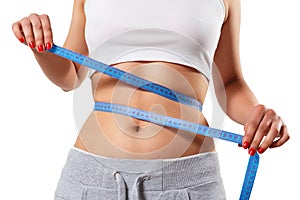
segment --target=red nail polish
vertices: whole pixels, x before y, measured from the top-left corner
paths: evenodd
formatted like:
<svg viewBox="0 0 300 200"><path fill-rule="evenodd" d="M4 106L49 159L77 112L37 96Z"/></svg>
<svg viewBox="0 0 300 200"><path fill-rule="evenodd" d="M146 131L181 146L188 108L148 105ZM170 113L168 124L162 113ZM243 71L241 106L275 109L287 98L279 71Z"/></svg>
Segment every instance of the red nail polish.
<svg viewBox="0 0 300 200"><path fill-rule="evenodd" d="M25 39L22 37L20 37L19 40L22 44L23 43L25 42Z"/></svg>
<svg viewBox="0 0 300 200"><path fill-rule="evenodd" d="M50 42L47 42L46 45L46 49L48 50L52 48L52 46Z"/></svg>
<svg viewBox="0 0 300 200"><path fill-rule="evenodd" d="M248 154L249 152L250 156L254 156L256 152L255 149L251 148L250 150L249 148Z"/></svg>
<svg viewBox="0 0 300 200"><path fill-rule="evenodd" d="M264 148L261 147L258 149L258 153L261 154L265 151Z"/></svg>
<svg viewBox="0 0 300 200"><path fill-rule="evenodd" d="M29 44L28 44L30 48L33 48L31 49L35 48L35 46L34 42L29 42Z"/></svg>
<svg viewBox="0 0 300 200"><path fill-rule="evenodd" d="M38 51L41 52L44 50L43 45L38 45Z"/></svg>
<svg viewBox="0 0 300 200"><path fill-rule="evenodd" d="M243 148L245 149L249 148L250 145L249 142L245 141L243 144Z"/></svg>

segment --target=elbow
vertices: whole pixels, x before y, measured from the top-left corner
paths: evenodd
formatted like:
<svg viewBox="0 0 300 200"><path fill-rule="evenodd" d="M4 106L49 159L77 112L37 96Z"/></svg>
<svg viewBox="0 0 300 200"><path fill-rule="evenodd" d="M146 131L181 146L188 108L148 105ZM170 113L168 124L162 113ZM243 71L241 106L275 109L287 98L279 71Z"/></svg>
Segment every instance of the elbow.
<svg viewBox="0 0 300 200"><path fill-rule="evenodd" d="M59 87L65 92L68 92L74 90L79 87L79 85L75 85L75 87L73 84L72 86L66 87L67 86L63 86Z"/></svg>
<svg viewBox="0 0 300 200"><path fill-rule="evenodd" d="M81 84L83 80L84 79L80 79L76 76L77 77L72 79L72 80L65 78L63 82L63 83L60 84L60 88L65 92L68 92L73 90L79 87Z"/></svg>
<svg viewBox="0 0 300 200"><path fill-rule="evenodd" d="M215 87L215 92L217 100L219 104L225 113L227 113L228 102L233 96L233 94L242 89L245 83L244 79L236 77L224 82L220 81L216 83L214 83Z"/></svg>
<svg viewBox="0 0 300 200"><path fill-rule="evenodd" d="M70 84L62 86L59 87L65 92L68 92L74 90L80 86L81 82L76 82L76 84Z"/></svg>
<svg viewBox="0 0 300 200"><path fill-rule="evenodd" d="M74 90L70 88L65 88L61 87L61 88L64 92L68 92Z"/></svg>
<svg viewBox="0 0 300 200"><path fill-rule="evenodd" d="M231 88L233 84L234 85L239 84L237 85L245 84L245 80L241 77L234 77L228 80L229 81L224 82L224 87L226 91L227 88Z"/></svg>
<svg viewBox="0 0 300 200"><path fill-rule="evenodd" d="M68 92L73 90L77 87L73 84L67 83L69 84L63 84L59 86L64 92Z"/></svg>

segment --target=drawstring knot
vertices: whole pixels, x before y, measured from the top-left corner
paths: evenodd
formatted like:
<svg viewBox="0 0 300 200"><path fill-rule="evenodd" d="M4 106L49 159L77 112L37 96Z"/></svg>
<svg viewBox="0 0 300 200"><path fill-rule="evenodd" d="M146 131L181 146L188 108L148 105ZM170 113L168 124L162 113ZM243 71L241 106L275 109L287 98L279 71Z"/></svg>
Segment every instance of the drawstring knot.
<svg viewBox="0 0 300 200"><path fill-rule="evenodd" d="M140 196L141 192L139 191L142 190L141 185L144 181L150 180L150 175L147 173L145 173L138 176L135 181L132 188L131 197L132 200L137 200L141 199ZM116 180L118 187L118 200L126 200L127 193L126 192L126 183L123 177L120 173L120 172L117 171L113 173L114 179Z"/></svg>

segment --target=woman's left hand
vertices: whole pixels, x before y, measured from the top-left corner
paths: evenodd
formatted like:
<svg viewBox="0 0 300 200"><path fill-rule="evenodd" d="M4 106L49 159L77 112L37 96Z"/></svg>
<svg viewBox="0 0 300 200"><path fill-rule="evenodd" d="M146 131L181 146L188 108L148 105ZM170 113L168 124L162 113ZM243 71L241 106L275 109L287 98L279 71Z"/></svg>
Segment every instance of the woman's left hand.
<svg viewBox="0 0 300 200"><path fill-rule="evenodd" d="M245 133L243 140L242 145L245 149L249 148L248 153L253 156L256 152L261 153L265 152L268 148L273 148L278 147L282 145L288 141L290 137L286 126L280 116L278 116L274 110L266 108L264 105L257 105L254 109L244 127Z"/></svg>

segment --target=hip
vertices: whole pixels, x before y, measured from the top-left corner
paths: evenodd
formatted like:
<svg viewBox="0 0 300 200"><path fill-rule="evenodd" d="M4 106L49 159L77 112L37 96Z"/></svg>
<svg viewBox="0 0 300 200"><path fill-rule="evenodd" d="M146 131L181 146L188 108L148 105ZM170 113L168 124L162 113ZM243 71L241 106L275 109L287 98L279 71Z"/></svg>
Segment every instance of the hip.
<svg viewBox="0 0 300 200"><path fill-rule="evenodd" d="M121 199L178 199L182 200L203 199L225 199L225 194L220 171L217 152L194 155L183 158L169 159L142 160L136 159L118 159L105 157L87 153L76 148L70 150L67 161L62 171L61 177L56 190L56 199L87 199Z"/></svg>

